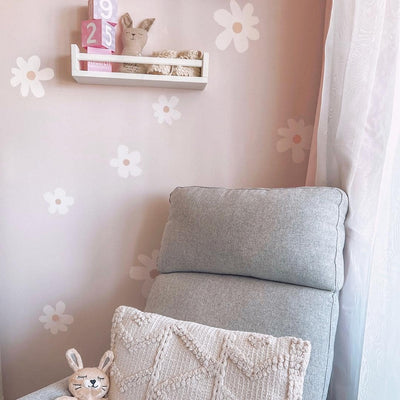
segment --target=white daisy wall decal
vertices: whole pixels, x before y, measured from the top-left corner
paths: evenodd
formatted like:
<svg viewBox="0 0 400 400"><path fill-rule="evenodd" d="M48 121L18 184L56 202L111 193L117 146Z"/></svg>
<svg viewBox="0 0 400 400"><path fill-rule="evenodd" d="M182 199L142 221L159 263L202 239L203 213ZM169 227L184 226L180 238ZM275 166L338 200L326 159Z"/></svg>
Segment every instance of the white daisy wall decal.
<svg viewBox="0 0 400 400"><path fill-rule="evenodd" d="M161 124L165 122L169 125L172 125L173 121L181 119L181 114L175 107L179 104L179 100L176 96L172 96L169 100L166 96L162 95L158 99L158 103L153 103L154 117L159 121L157 122Z"/></svg>
<svg viewBox="0 0 400 400"><path fill-rule="evenodd" d="M51 80L54 76L54 72L52 68L45 68L40 70L41 61L38 55L31 56L26 62L22 57L17 57L16 63L18 68L12 68L11 71L14 76L10 80L11 86L16 87L20 84L20 92L23 97L27 97L30 90L35 97L40 98L44 96L45 92L41 81Z"/></svg>
<svg viewBox="0 0 400 400"><path fill-rule="evenodd" d="M138 280L143 282L141 290L144 297L147 298L154 280L159 273L157 269L157 261L159 254L159 250L153 250L151 257L144 255L139 255L138 258L139 262L143 265L138 266L134 266L130 268L129 275L131 279Z"/></svg>
<svg viewBox="0 0 400 400"><path fill-rule="evenodd" d="M253 26L259 24L259 18L253 15L254 9L253 5L250 3L244 4L243 10L235 0L230 0L230 12L225 9L219 9L214 14L215 21L220 25L226 29L216 37L216 47L221 50L226 50L233 40L235 49L240 53L247 51L249 47L249 40L258 40L260 36L259 31Z"/></svg>
<svg viewBox="0 0 400 400"><path fill-rule="evenodd" d="M127 178L130 176L136 177L142 175L142 169L138 165L141 161L141 156L139 151L134 151L130 152L128 147L124 145L119 145L117 149L117 158L110 159L110 165L115 168L118 168L118 174L120 177Z"/></svg>
<svg viewBox="0 0 400 400"><path fill-rule="evenodd" d="M278 152L284 152L291 150L292 155L292 159L294 163L302 163L305 159L305 152L310 150L313 131L313 125L308 125L306 126L303 119L298 120L290 119L287 121L288 127L278 129L278 135L282 137L277 143L276 147Z"/></svg>
<svg viewBox="0 0 400 400"><path fill-rule="evenodd" d="M74 204L74 198L66 195L66 191L61 188L57 188L52 192L47 192L42 196L48 204L48 212L51 214L55 214L57 213L61 215L66 215L69 211L69 207Z"/></svg>
<svg viewBox="0 0 400 400"><path fill-rule="evenodd" d="M55 307L48 305L44 306L43 311L44 315L39 316L39 321L44 324L44 329L49 330L52 334L56 334L60 331L65 333L68 329L68 325L72 324L74 320L72 315L64 314L66 307L63 301L58 301Z"/></svg>

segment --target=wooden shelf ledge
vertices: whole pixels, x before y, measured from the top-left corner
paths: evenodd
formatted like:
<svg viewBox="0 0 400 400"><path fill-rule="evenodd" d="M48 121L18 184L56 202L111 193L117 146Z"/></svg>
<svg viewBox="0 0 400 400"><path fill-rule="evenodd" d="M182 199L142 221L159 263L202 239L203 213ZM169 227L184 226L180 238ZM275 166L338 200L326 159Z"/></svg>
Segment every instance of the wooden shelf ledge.
<svg viewBox="0 0 400 400"><path fill-rule="evenodd" d="M209 54L204 52L202 60L193 60L173 58L145 57L140 57L117 55L109 55L80 53L79 47L75 44L71 44L71 62L72 76L78 83L85 84L115 85L124 86L141 86L203 90L206 86L208 82L208 76ZM132 73L110 72L86 71L81 69L81 62L84 61L122 63L166 65L196 67L201 68L201 77L190 77L163 75L139 74Z"/></svg>

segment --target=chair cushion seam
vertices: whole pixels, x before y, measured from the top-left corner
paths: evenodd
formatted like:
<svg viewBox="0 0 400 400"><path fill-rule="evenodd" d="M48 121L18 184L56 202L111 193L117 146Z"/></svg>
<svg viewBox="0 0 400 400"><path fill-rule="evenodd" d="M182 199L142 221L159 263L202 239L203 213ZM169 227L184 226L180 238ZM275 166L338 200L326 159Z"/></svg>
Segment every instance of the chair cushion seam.
<svg viewBox="0 0 400 400"><path fill-rule="evenodd" d="M331 348L332 336L332 330L333 310L334 306L336 302L335 293L332 293L332 303L330 316L329 329L328 349L328 351L326 359L326 363L325 374L324 385L321 400L324 400L324 395L327 382L328 367L329 361L329 357Z"/></svg>

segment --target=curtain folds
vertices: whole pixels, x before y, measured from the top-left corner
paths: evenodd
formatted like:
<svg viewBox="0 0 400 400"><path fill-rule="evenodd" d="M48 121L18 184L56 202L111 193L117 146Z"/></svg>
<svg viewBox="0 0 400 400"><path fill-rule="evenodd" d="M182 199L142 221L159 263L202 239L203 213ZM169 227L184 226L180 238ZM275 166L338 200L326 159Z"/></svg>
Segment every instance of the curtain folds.
<svg viewBox="0 0 400 400"><path fill-rule="evenodd" d="M395 311L400 309L400 258L398 245L400 237L399 175L400 161L399 152L400 116L400 0L335 0L332 6L330 24L325 47L325 59L320 100L320 110L314 141L316 152L312 153L306 182L311 185L315 174L315 184L322 186L337 186L347 191L350 207L346 225L347 239L345 250L345 284L341 294L340 312L331 385L328 398L334 400L376 399L389 400L397 398L400 392L400 379L395 379L400 370L400 347L397 343L400 332L399 319Z"/></svg>

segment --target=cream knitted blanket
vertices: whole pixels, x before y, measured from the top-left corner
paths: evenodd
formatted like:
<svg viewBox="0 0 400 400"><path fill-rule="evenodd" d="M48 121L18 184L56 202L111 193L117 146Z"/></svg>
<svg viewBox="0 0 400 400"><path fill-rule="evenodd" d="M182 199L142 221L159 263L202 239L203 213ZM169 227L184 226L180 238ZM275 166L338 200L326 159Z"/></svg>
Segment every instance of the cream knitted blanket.
<svg viewBox="0 0 400 400"><path fill-rule="evenodd" d="M309 342L291 337L276 338L268 335L224 330L189 322L184 322L122 306L116 310L113 320L111 346L116 358L111 370L110 400L285 400L301 400L305 373L309 361L311 346Z"/></svg>

